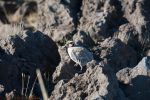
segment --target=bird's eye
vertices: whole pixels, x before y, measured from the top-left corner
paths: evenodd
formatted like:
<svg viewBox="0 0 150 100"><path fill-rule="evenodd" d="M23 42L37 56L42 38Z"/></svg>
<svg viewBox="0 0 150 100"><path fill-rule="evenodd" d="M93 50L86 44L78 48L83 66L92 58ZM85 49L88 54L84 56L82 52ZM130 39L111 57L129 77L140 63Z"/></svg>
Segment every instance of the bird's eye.
<svg viewBox="0 0 150 100"><path fill-rule="evenodd" d="M72 47L74 45L70 44L69 43L69 47Z"/></svg>

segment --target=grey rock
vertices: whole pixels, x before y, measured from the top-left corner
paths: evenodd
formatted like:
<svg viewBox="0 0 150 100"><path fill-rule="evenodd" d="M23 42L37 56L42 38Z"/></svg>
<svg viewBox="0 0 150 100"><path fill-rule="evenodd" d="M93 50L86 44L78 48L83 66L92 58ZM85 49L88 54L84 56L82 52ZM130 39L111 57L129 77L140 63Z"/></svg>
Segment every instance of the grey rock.
<svg viewBox="0 0 150 100"><path fill-rule="evenodd" d="M80 23L79 30L81 30L87 33L89 33L90 36L95 43L96 43L103 40L108 37L112 35L108 30L109 30L109 27L114 26L116 25L110 25L115 22L112 21L118 18L116 7L117 6L114 6L115 1L113 0L92 0L86 1L88 0L83 0L82 3L82 9L81 7L82 13L82 17L80 19Z"/></svg>
<svg viewBox="0 0 150 100"><path fill-rule="evenodd" d="M136 55L137 53L129 46L128 46L122 42L118 39L112 38L106 38L108 39L104 39L106 40L102 42L101 45L102 50L99 52L101 52L100 56L102 59L107 58L108 61L111 66L114 70L116 72L117 72L121 69L127 67L132 67L136 65L137 63L137 55Z"/></svg>
<svg viewBox="0 0 150 100"><path fill-rule="evenodd" d="M101 100L110 100L108 99L117 100L124 100L126 99L121 90L119 89L117 81L115 77L113 77L114 75L109 67L105 66L102 67L94 61L87 63L87 69L85 73L79 75L77 74L71 79L66 83L62 80L57 83L51 96L50 95L50 99L57 99L66 100L64 99L70 100L74 99L81 100L83 99L88 100L92 100L96 99Z"/></svg>
<svg viewBox="0 0 150 100"><path fill-rule="evenodd" d="M123 85L122 86L124 92L127 97L132 100L146 100L150 98L149 93L150 93L149 89L150 90L149 86L150 82L149 79L150 81L150 69L149 71L150 66L149 61L150 63L150 57L144 57L138 64L138 65L133 68L127 68L123 69L118 72L117 73L116 75L119 81L123 84L127 84L125 86Z"/></svg>
<svg viewBox="0 0 150 100"><path fill-rule="evenodd" d="M138 33L134 27L134 26L129 23L125 23L127 24L124 24L120 26L119 27L118 31L116 33L115 31L114 37L121 40L122 42L132 47L138 49L136 48L140 47L140 45L138 41L138 38L136 37Z"/></svg>
<svg viewBox="0 0 150 100"><path fill-rule="evenodd" d="M7 37L0 39L0 60L1 58L0 67L0 78L1 82L5 84L5 86L6 92L11 90L16 89L18 93L21 89L21 82L20 78L22 73L25 73L26 75L30 75L30 85L28 86L31 86L35 78L35 71L38 67L39 68L43 71L47 70L45 69L47 68L51 70L53 72L58 64L59 64L60 58L58 51L57 45L55 43L52 39L42 33L38 31L35 32L25 31L15 35L11 35Z"/></svg>
<svg viewBox="0 0 150 100"><path fill-rule="evenodd" d="M150 75L150 57L143 57L143 59L139 62L137 66L132 69L131 77L133 78L137 76L137 75L141 75L148 76Z"/></svg>
<svg viewBox="0 0 150 100"><path fill-rule="evenodd" d="M103 41L102 40L109 35L107 35L107 30L106 32L107 28L106 17L105 16L107 15L103 14L99 14L98 16L98 13L95 17L91 17L87 18L82 17L80 20L80 24L81 23L79 27L81 28L79 29L89 34L92 40L96 43L99 41ZM95 15L94 13L93 15Z"/></svg>
<svg viewBox="0 0 150 100"><path fill-rule="evenodd" d="M85 31L79 31L78 33L73 36L73 40L76 45L79 45L85 47L93 47L91 46L95 45L94 41L92 40L89 34L84 32Z"/></svg>
<svg viewBox="0 0 150 100"><path fill-rule="evenodd" d="M138 32L138 36L139 40L141 43L142 44L149 44L149 29L150 25L149 20L150 18L149 13L150 13L149 9L150 1L148 0L120 0L122 5L122 10L123 8L125 19L126 17L128 21L133 25L134 25L134 26Z"/></svg>
<svg viewBox="0 0 150 100"><path fill-rule="evenodd" d="M37 21L37 25L36 29L37 29L51 37L54 41L58 42L62 41L69 35L74 31L74 25L73 20L69 13L69 9L62 4L61 5L60 0L54 0L48 1L50 0L46 0L40 4L39 5L39 20Z"/></svg>
<svg viewBox="0 0 150 100"><path fill-rule="evenodd" d="M131 76L130 78L131 74L131 68L126 68L122 69L116 73L117 78L121 83L126 84L130 84L131 82Z"/></svg>
<svg viewBox="0 0 150 100"><path fill-rule="evenodd" d="M140 75L145 76L150 76L150 57L144 57L138 64L138 65L133 68L125 68L117 72L116 77L117 75L118 80L125 84L127 84L131 83L132 79L133 79L138 76Z"/></svg>

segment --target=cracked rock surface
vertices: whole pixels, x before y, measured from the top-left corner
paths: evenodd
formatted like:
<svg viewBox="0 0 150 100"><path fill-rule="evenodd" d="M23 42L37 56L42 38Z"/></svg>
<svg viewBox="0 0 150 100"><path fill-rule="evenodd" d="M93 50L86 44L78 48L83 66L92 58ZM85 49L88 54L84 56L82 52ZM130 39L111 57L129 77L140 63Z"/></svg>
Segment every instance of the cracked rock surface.
<svg viewBox="0 0 150 100"><path fill-rule="evenodd" d="M36 69L39 68L41 72L49 98L53 100L96 100L148 100L150 88L149 87L150 82L149 81L150 73L149 75L150 37L150 0L1 0L0 3L0 85L0 97L5 98L10 98L11 95L18 97L26 97L28 98L34 81L36 78ZM67 52L68 44L70 41L74 41L74 45L82 46L89 50L93 54L94 60L88 63L84 66L82 71L80 71L80 66L71 60ZM36 79L32 95L42 100L42 96L39 83ZM27 91L27 94L22 94L21 91L25 92L26 91L28 80L29 84ZM24 88L22 85L24 80Z"/></svg>

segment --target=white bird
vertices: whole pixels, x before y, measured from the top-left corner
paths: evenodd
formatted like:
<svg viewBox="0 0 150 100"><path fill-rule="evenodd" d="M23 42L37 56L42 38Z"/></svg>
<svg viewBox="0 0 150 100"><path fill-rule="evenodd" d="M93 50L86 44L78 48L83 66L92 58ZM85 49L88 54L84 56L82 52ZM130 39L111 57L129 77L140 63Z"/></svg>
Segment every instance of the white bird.
<svg viewBox="0 0 150 100"><path fill-rule="evenodd" d="M76 64L80 65L82 71L83 67L84 66L89 62L93 60L93 54L85 48L81 46L72 46L72 44L70 48L70 44L67 50L68 53L70 57Z"/></svg>

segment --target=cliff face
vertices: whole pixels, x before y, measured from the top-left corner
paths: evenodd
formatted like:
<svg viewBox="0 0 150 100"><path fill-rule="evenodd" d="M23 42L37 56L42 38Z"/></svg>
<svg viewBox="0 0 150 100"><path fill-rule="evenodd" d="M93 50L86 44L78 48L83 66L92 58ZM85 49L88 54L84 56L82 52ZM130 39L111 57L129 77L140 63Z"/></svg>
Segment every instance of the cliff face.
<svg viewBox="0 0 150 100"><path fill-rule="evenodd" d="M15 96L20 96L22 88L22 74L25 74L24 82L28 83L28 78L30 75L28 90L26 94L28 96L29 94L36 76L35 70L39 67L42 72L43 77L50 99L59 100L84 99L89 100L93 99L104 100L122 100L126 99L137 100L146 100L150 98L148 85L149 83L149 70L150 42L150 0L1 0L0 3L0 85L0 97L4 97L6 93L8 93L6 97L10 97L9 93L12 94L11 90ZM83 72L79 72L79 66L75 66L75 63L70 58L67 52L67 45L68 41L72 41L77 44L86 48L92 52L95 59L83 67ZM41 98L41 94L39 84L37 81L33 92L34 96ZM14 89L17 91L14 93Z"/></svg>

